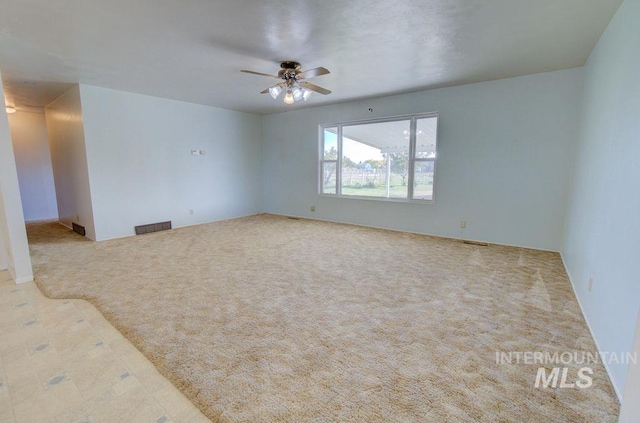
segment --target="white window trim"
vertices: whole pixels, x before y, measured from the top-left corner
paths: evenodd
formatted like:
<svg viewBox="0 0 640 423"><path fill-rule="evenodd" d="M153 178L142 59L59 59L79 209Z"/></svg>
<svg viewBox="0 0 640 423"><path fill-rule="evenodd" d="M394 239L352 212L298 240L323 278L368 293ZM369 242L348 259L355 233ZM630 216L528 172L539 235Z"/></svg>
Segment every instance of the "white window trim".
<svg viewBox="0 0 640 423"><path fill-rule="evenodd" d="M321 124L319 128L318 171L317 192L318 196L333 198L365 200L401 203L424 204L434 204L436 196L436 172L439 144L439 112L426 113L377 118L345 122ZM349 195L342 194L341 176L342 172L342 126L347 126L363 124L388 122L401 120L410 120L410 135L407 198L395 198ZM436 154L434 158L415 158L416 143L417 121L420 119L437 117L436 128ZM433 181L432 196L431 200L419 199L413 199L415 162L433 162ZM324 160L324 132L325 128L337 128L337 160ZM336 193L323 193L323 163L336 163Z"/></svg>

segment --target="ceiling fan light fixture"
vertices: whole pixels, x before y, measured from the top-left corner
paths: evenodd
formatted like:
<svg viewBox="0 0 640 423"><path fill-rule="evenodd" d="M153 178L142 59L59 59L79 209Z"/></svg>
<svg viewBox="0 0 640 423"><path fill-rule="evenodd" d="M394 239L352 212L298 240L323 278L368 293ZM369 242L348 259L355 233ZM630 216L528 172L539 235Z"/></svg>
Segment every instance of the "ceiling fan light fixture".
<svg viewBox="0 0 640 423"><path fill-rule="evenodd" d="M269 93L273 99L275 99L279 96L282 91L282 88L277 85L276 85L269 88Z"/></svg>
<svg viewBox="0 0 640 423"><path fill-rule="evenodd" d="M15 107L11 106L6 106L6 108L5 109L7 114L11 114L16 113L17 109Z"/></svg>
<svg viewBox="0 0 640 423"><path fill-rule="evenodd" d="M292 104L296 101L295 100L293 96L292 91L291 89L288 89L284 98L284 103L288 104Z"/></svg>
<svg viewBox="0 0 640 423"><path fill-rule="evenodd" d="M313 91L326 96L332 92L327 89L305 81L310 78L325 75L331 73L326 68L320 67L304 71L300 70L300 63L292 61L285 61L280 63L281 68L276 75L273 75L244 69L240 72L278 79L282 81L260 92L262 94L269 93L273 99L277 99L282 92L286 91L283 100L285 104L290 105L300 101L308 101Z"/></svg>
<svg viewBox="0 0 640 423"><path fill-rule="evenodd" d="M295 87L292 89L292 93L294 101L299 101L303 99L303 94L304 96L303 90L299 87Z"/></svg>

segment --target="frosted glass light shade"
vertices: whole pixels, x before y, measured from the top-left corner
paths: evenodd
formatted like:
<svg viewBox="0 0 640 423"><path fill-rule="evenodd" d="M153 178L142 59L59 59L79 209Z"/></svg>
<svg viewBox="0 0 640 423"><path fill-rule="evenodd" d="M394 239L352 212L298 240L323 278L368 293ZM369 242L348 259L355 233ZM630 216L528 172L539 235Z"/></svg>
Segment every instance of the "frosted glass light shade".
<svg viewBox="0 0 640 423"><path fill-rule="evenodd" d="M269 94L273 97L271 98L275 99L278 97L282 90L282 88L276 85L269 88Z"/></svg>
<svg viewBox="0 0 640 423"><path fill-rule="evenodd" d="M288 89L284 98L284 103L289 104L293 104L295 100L294 99L291 88L289 91Z"/></svg>
<svg viewBox="0 0 640 423"><path fill-rule="evenodd" d="M292 94L295 101L299 101L303 99L303 93L302 89L298 87L294 87L292 90Z"/></svg>

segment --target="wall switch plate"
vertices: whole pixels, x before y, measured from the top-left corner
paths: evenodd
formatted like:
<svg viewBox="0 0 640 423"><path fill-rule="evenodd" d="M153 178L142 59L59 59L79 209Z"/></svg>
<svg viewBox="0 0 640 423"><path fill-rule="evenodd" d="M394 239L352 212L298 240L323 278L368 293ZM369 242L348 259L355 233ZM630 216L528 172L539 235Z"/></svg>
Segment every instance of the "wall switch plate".
<svg viewBox="0 0 640 423"><path fill-rule="evenodd" d="M588 292L591 292L592 291L593 281L593 277L591 277L589 278L588 287Z"/></svg>
<svg viewBox="0 0 640 423"><path fill-rule="evenodd" d="M194 214L194 210L192 209L190 209L189 212L190 215L193 215Z"/></svg>
<svg viewBox="0 0 640 423"><path fill-rule="evenodd" d="M463 219L460 223L460 228L464 228L462 229L466 228L466 226L467 222L464 220Z"/></svg>

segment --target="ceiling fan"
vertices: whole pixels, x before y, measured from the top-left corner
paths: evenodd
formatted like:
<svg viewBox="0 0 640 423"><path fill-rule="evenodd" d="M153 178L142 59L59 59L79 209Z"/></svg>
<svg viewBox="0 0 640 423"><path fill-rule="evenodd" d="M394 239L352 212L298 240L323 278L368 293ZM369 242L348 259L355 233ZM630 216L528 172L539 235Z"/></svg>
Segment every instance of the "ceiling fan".
<svg viewBox="0 0 640 423"><path fill-rule="evenodd" d="M268 93L275 99L279 96L282 91L285 90L284 104L292 104L296 101L304 100L305 101L309 98L312 92L316 92L324 95L331 94L330 90L324 88L310 83L304 80L314 77L331 73L326 68L320 67L304 71L301 70L301 66L298 62L290 61L285 61L280 64L281 68L276 76L264 73L247 70L241 70L241 72L274 78L283 80L282 81L262 91L261 94Z"/></svg>

